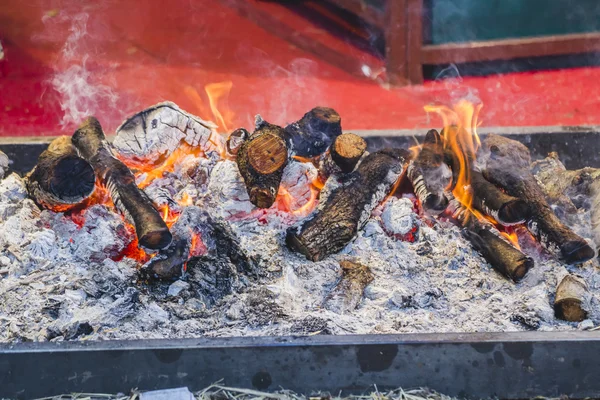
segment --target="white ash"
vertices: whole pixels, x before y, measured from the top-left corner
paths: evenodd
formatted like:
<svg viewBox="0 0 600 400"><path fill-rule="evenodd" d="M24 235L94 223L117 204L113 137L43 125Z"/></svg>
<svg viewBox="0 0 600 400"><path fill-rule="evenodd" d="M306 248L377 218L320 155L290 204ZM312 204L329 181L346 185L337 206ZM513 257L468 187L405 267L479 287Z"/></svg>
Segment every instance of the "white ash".
<svg viewBox="0 0 600 400"><path fill-rule="evenodd" d="M277 203L268 210L257 210L250 202L235 163L228 160L182 159L174 171L151 183L147 190L167 193L176 203L186 193L193 193L192 203L215 219L223 218L259 273L240 273L224 247L207 233L211 254L197 264L189 263L186 275L180 281L149 284L138 280L137 268L140 263L126 257L119 261L112 260L134 238L121 216L110 207L99 205L88 208L77 218L39 209L27 196L22 180L15 174L0 181L0 341L30 341L98 339L172 338L209 336L396 333L403 332L461 332L589 329L600 324L600 271L596 259L578 267L565 266L533 248L524 247L537 261L521 283L514 284L492 269L462 237L459 229L448 222L420 223L420 233L414 243L402 241L389 232L404 232L410 221L418 221L410 199L392 199L378 207L354 240L340 253L315 263L287 249L284 243L286 229L307 217L282 209ZM357 309L342 316L322 308L323 301L341 275L340 260L350 257L368 267L374 277ZM570 272L582 275L590 289L589 320L582 324L569 323L555 319L552 304L556 287L564 275ZM309 192L305 188L315 172L310 166L291 161L285 174L285 189L306 199ZM231 275L229 292L221 298L210 298L215 272L211 268L223 268ZM340 185L334 178L328 186Z"/></svg>
<svg viewBox="0 0 600 400"><path fill-rule="evenodd" d="M117 135L113 143L121 155L142 158L151 163L155 163L160 157L170 155L183 142L195 147L199 147L206 152L211 148L210 143L211 136L217 138L215 131L216 127L212 122L205 121L181 109L175 104L171 102L164 102L155 105L135 115L124 122L116 131Z"/></svg>
<svg viewBox="0 0 600 400"><path fill-rule="evenodd" d="M5 175L8 170L9 165L10 161L7 155L0 151L0 179L4 178ZM0 56L1 54L1 46L0 48Z"/></svg>

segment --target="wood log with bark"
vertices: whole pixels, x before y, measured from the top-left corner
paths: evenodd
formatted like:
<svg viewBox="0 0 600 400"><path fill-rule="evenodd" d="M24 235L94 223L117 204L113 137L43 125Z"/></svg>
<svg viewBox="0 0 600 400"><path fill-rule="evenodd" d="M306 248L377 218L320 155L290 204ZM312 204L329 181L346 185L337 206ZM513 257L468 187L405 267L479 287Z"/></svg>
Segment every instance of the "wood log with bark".
<svg viewBox="0 0 600 400"><path fill-rule="evenodd" d="M330 146L335 138L342 134L341 121L341 117L334 109L326 107L315 107L304 115L300 120L285 127L285 137L291 152L295 155L303 157L314 157L325 152Z"/></svg>
<svg viewBox="0 0 600 400"><path fill-rule="evenodd" d="M477 171L471 171L470 178L470 182L473 198L473 207L477 210L492 217L501 224L507 226L523 223L529 216L529 206L525 201L506 194L495 185L484 178L481 172Z"/></svg>
<svg viewBox="0 0 600 400"><path fill-rule="evenodd" d="M268 123L257 115L256 128L252 135L245 140L239 148L237 156L237 163L240 173L244 180L250 200L254 205L260 208L270 208L276 198L284 169L288 162L288 149L285 139L285 132L281 127Z"/></svg>
<svg viewBox="0 0 600 400"><path fill-rule="evenodd" d="M586 301L586 297L589 297L588 288L584 280L580 277L572 274L567 274L562 280L557 287L554 305L555 314L557 318L573 322L580 322L587 318L588 313L585 307Z"/></svg>
<svg viewBox="0 0 600 400"><path fill-rule="evenodd" d="M40 206L54 211L65 211L80 203L91 195L95 189L96 176L92 167L89 162L80 157L68 136L62 136L52 141L48 147L39 157L37 165L25 178L27 189L30 197Z"/></svg>
<svg viewBox="0 0 600 400"><path fill-rule="evenodd" d="M238 128L233 132L231 133L226 142L226 148L229 155L236 156L240 148L243 143L247 140L250 135L246 129L242 128Z"/></svg>
<svg viewBox="0 0 600 400"><path fill-rule="evenodd" d="M127 166L114 156L98 120L94 117L89 117L78 128L72 137L72 143L77 148L79 155L90 163L99 179L108 189L114 204L119 211L134 225L139 244L144 248L157 250L167 247L171 242L172 236L167 226L147 195L137 187L134 176Z"/></svg>
<svg viewBox="0 0 600 400"><path fill-rule="evenodd" d="M451 199L449 209L456 220L459 221L463 229L463 235L494 269L515 282L519 282L534 265L534 261L501 237L499 232L489 223L478 220L476 216L460 204L450 193L446 196Z"/></svg>
<svg viewBox="0 0 600 400"><path fill-rule="evenodd" d="M406 165L410 158L410 153L403 149L386 149L367 155L355 171L348 175L343 183L321 200L318 210L307 220L302 221L299 225L288 229L286 241L289 248L306 256L309 260L318 261L343 249L350 241L354 239L357 233L366 223L374 208L387 196L394 185L403 173Z"/></svg>
<svg viewBox="0 0 600 400"><path fill-rule="evenodd" d="M448 200L444 193L445 187L449 185L450 175L444 161L443 139L436 130L429 130L426 135L421 150L415 159L411 161L407 169L407 176L411 183L423 209L427 211L431 214L438 214L445 210L448 204Z"/></svg>
<svg viewBox="0 0 600 400"><path fill-rule="evenodd" d="M560 257L566 262L575 264L584 262L594 257L595 252L586 241L575 233L558 219L546 201L542 190L529 169L530 161L529 153L526 147L520 143L510 139L496 135L488 135L484 143L490 154L482 174L487 180L501 187L510 195L526 201L530 208L530 213L527 223L527 227L534 236L546 249Z"/></svg>
<svg viewBox="0 0 600 400"><path fill-rule="evenodd" d="M365 288L373 281L374 277L371 271L368 267L356 262L349 260L343 260L339 262L342 269L342 276L336 285L326 297L322 307L339 314L346 314L356 309L362 300Z"/></svg>
<svg viewBox="0 0 600 400"><path fill-rule="evenodd" d="M329 177L333 175L344 174L352 172L363 156L366 152L367 144L365 140L359 136L352 133L345 133L335 138L329 150L321 155L315 165L318 169L320 182L326 182Z"/></svg>

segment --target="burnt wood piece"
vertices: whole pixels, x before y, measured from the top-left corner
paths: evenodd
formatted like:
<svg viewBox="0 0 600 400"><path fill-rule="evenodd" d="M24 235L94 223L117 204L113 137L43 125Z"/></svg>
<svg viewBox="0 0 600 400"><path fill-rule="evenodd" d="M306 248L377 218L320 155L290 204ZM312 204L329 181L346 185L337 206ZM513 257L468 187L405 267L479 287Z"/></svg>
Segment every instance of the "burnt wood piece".
<svg viewBox="0 0 600 400"><path fill-rule="evenodd" d="M287 247L304 255L310 260L317 261L341 250L352 240L368 220L372 211L389 193L396 182L401 176L410 157L410 153L403 149L385 149L365 157L355 171L347 175L347 179L338 187L332 190L313 216L299 225L288 229L286 239Z"/></svg>
<svg viewBox="0 0 600 400"><path fill-rule="evenodd" d="M285 127L285 137L289 147L294 155L305 157L314 157L325 152L330 146L335 138L342 134L341 121L341 117L334 109L326 107L315 107L303 116L300 120Z"/></svg>
<svg viewBox="0 0 600 400"><path fill-rule="evenodd" d="M448 204L448 200L444 193L445 188L449 183L444 177L444 154L442 138L436 130L429 130L426 135L421 149L418 155L409 165L407 169L407 176L413 186L415 192L423 208L432 214L438 214L445 210Z"/></svg>
<svg viewBox="0 0 600 400"><path fill-rule="evenodd" d="M559 256L566 262L570 264L576 264L584 262L594 257L595 253L587 241L576 234L569 228L560 222L546 201L542 190L529 169L529 152L525 153L526 147L518 142L496 135L488 135L485 144L490 153L483 175L489 181L501 187L510 195L524 200L530 206L530 213L527 223L527 227L539 243L551 252Z"/></svg>
<svg viewBox="0 0 600 400"><path fill-rule="evenodd" d="M462 234L492 267L502 274L515 282L520 281L534 264L533 259L527 256L504 239L500 237L499 232L490 224L479 221L475 215L461 205L455 198L450 201L450 208L455 219L458 220L463 228Z"/></svg>
<svg viewBox="0 0 600 400"><path fill-rule="evenodd" d="M356 165L367 149L367 144L365 140L356 134L350 133L344 133L335 138L330 148L330 154L332 159L340 169L342 173L349 173L353 171Z"/></svg>
<svg viewBox="0 0 600 400"><path fill-rule="evenodd" d="M588 313L585 309L586 299L589 295L587 286L585 282L581 277L571 274L565 276L559 284L557 288L554 304L555 316L560 319L573 322L580 322L587 318Z"/></svg>
<svg viewBox="0 0 600 400"><path fill-rule="evenodd" d="M507 226L525 222L529 215L529 206L525 201L506 194L496 186L484 178L481 172L477 171L471 171L470 182L473 198L473 207L479 211L492 217L501 224Z"/></svg>
<svg viewBox="0 0 600 400"><path fill-rule="evenodd" d="M226 147L227 151L230 155L235 156L238 154L239 149L243 143L243 142L247 140L250 135L248 131L244 128L240 128L232 132L226 142Z"/></svg>
<svg viewBox="0 0 600 400"><path fill-rule="evenodd" d="M189 238L185 237L181 238L175 237L167 248L162 250L155 256L150 259L140 270L140 277L147 280L150 279L175 280L182 276L183 272L183 265L189 260L190 244Z"/></svg>
<svg viewBox="0 0 600 400"><path fill-rule="evenodd" d="M288 148L284 139L285 133L281 127L268 123L257 115L256 128L252 135L239 147L237 158L237 163L240 173L244 180L250 200L254 205L260 208L269 208L275 201L279 188L284 169L288 162Z"/></svg>
<svg viewBox="0 0 600 400"><path fill-rule="evenodd" d="M117 209L134 225L139 244L144 248L156 250L166 248L171 242L172 236L167 226L147 195L137 187L134 176L127 166L114 156L98 120L94 117L89 117L79 127L73 135L72 141L81 156L91 164L102 183L106 186Z"/></svg>
<svg viewBox="0 0 600 400"><path fill-rule="evenodd" d="M364 289L373 281L374 277L371 271L368 267L356 262L348 260L343 260L339 262L342 269L342 276L337 284L327 296L322 307L339 314L346 314L356 309L362 300Z"/></svg>
<svg viewBox="0 0 600 400"><path fill-rule="evenodd" d="M39 156L37 165L25 178L27 189L30 196L36 203L44 208L56 211L65 211L86 199L94 192L96 177L93 169L89 162L78 156L77 151L68 136L61 136L52 141L44 152Z"/></svg>

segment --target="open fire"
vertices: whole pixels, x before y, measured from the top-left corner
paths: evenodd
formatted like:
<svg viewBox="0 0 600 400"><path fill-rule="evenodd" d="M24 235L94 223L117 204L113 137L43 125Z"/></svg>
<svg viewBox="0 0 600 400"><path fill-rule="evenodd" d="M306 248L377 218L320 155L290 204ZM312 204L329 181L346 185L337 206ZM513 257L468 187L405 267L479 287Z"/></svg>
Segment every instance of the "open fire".
<svg viewBox="0 0 600 400"><path fill-rule="evenodd" d="M231 83L207 84L208 108L193 87L185 90L203 116L210 112L215 124L182 110L173 103L161 103L131 117L118 128L113 143L109 143L97 118L87 118L72 136L55 139L25 179L13 174L0 183L0 222L5 233L1 238L0 325L6 327L2 340L57 340L87 337L106 338L323 332L336 333L471 330L551 329L560 326L556 318L580 323L580 329L599 323L598 300L589 289L600 285L593 241L595 231L597 171L566 171L556 157L532 163L526 146L495 134L481 139L476 132L482 104L462 100L451 106L429 105L424 110L441 116L442 131L430 130L420 145L410 149L385 149L371 153L362 137L342 132L341 117L332 108L316 107L297 121L282 128L257 116L254 132L233 128L226 102ZM15 324L15 317L29 307L30 323ZM575 205L584 194L590 201ZM564 193L556 193L556 185L563 184Z"/></svg>

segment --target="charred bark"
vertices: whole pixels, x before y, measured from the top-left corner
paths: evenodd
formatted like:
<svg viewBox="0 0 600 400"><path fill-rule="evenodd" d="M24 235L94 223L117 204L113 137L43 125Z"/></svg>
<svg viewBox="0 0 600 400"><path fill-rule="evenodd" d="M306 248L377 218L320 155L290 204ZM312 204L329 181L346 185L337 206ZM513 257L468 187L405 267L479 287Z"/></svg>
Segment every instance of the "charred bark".
<svg viewBox="0 0 600 400"><path fill-rule="evenodd" d="M372 211L389 193L394 184L404 171L405 165L410 156L408 152L402 149L386 149L366 156L355 171L348 175L347 181L339 187L333 190L319 209L311 218L303 222L298 226L288 229L286 241L289 248L306 256L309 260L318 261L333 253L340 251L352 240L367 221Z"/></svg>
<svg viewBox="0 0 600 400"><path fill-rule="evenodd" d="M534 264L533 260L502 238L492 225L479 221L475 215L465 208L456 200L452 198L450 207L453 213L453 217L459 221L463 228L463 235L494 269L515 282L520 281Z"/></svg>
<svg viewBox="0 0 600 400"><path fill-rule="evenodd" d="M313 157L323 153L329 148L335 138L342 134L341 121L341 117L334 109L326 107L315 107L303 116L300 120L285 127L286 141L293 154L303 157Z"/></svg>
<svg viewBox="0 0 600 400"><path fill-rule="evenodd" d="M573 322L580 322L587 318L588 313L584 307L586 297L589 296L588 288L584 280L580 277L575 275L570 274L565 276L558 286L554 303L555 314L557 318Z"/></svg>
<svg viewBox="0 0 600 400"><path fill-rule="evenodd" d="M240 128L232 132L226 142L226 147L227 151L230 155L235 156L238 154L239 149L243 143L247 140L250 135L248 131L244 128Z"/></svg>
<svg viewBox="0 0 600 400"><path fill-rule="evenodd" d="M31 198L39 205L45 208L56 211L65 211L83 201L94 192L96 177L93 169L89 162L78 156L76 150L68 136L61 136L51 142L49 146L39 157L37 165L26 177L27 190Z"/></svg>
<svg viewBox="0 0 600 400"><path fill-rule="evenodd" d="M127 166L113 156L111 149L108 144L99 121L95 117L90 117L82 123L73 135L72 141L81 156L91 164L102 183L106 186L117 209L134 225L140 246L150 249L163 249L171 243L172 236L168 228L146 194L136 186L134 175Z"/></svg>
<svg viewBox="0 0 600 400"><path fill-rule="evenodd" d="M339 314L346 314L356 309L362 300L364 289L373 281L374 277L372 273L368 267L353 261L345 260L339 262L342 269L342 277L326 298L323 304L324 308Z"/></svg>
<svg viewBox="0 0 600 400"><path fill-rule="evenodd" d="M529 156L523 150L523 145L513 140L490 134L486 140L486 145L490 151L490 156L483 174L487 180L503 188L509 195L519 198L527 203L530 208L530 214L527 223L527 227L537 240L549 251L558 255L566 262L575 264L584 262L594 257L595 253L586 241L560 222L546 201L542 190L529 170Z"/></svg>
<svg viewBox="0 0 600 400"><path fill-rule="evenodd" d="M276 198L284 169L288 161L288 149L284 138L285 132L281 127L267 123L258 116L256 130L239 148L237 159L238 168L244 180L251 203L260 208L269 208L274 202Z"/></svg>
<svg viewBox="0 0 600 400"><path fill-rule="evenodd" d="M444 190L448 183L444 178L444 154L442 138L436 130L429 130L426 135L421 150L416 158L412 160L407 169L407 176L413 186L415 192L423 208L432 214L438 214L445 210L448 204L448 200L444 194Z"/></svg>
<svg viewBox="0 0 600 400"><path fill-rule="evenodd" d="M496 186L486 180L480 172L476 171L471 171L471 186L473 198L473 207L479 211L492 217L501 224L507 226L525 222L529 215L529 206L525 201L506 194Z"/></svg>

